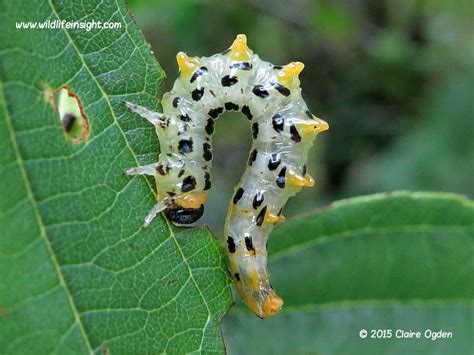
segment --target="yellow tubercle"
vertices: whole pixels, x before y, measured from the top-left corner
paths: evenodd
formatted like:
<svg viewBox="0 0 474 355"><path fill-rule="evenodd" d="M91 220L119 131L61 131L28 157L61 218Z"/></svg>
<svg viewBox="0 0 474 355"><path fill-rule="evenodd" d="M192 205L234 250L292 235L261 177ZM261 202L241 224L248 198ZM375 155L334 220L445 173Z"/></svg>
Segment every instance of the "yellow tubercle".
<svg viewBox="0 0 474 355"><path fill-rule="evenodd" d="M187 76L191 76L193 72L199 68L200 64L196 59L188 57L184 52L178 52L176 57L179 69L182 75Z"/></svg>
<svg viewBox="0 0 474 355"><path fill-rule="evenodd" d="M315 182L314 178L311 175L307 174L304 177L305 181L306 179L306 184L303 186L310 187L314 187L315 183Z"/></svg>
<svg viewBox="0 0 474 355"><path fill-rule="evenodd" d="M248 48L247 43L247 39L245 34L239 34L236 38L233 43L230 47L230 58L236 61L246 61L250 60L252 53L252 51Z"/></svg>
<svg viewBox="0 0 474 355"><path fill-rule="evenodd" d="M283 223L286 219L285 217L281 215L279 216L272 213L267 213L265 217L265 222L268 223Z"/></svg>
<svg viewBox="0 0 474 355"><path fill-rule="evenodd" d="M279 219L280 218L276 215L272 213L267 213L265 216L265 222L268 223L276 223Z"/></svg>
<svg viewBox="0 0 474 355"><path fill-rule="evenodd" d="M180 196L175 199L175 203L179 206L185 208L194 208L192 209L198 208L203 204L205 203L207 196L207 192L191 192Z"/></svg>
<svg viewBox="0 0 474 355"><path fill-rule="evenodd" d="M303 178L303 176L293 172L290 172L288 179L288 183L291 185L301 187L313 187L315 183L314 178L308 174L306 174Z"/></svg>
<svg viewBox="0 0 474 355"><path fill-rule="evenodd" d="M320 120L321 122L317 125L316 132L317 133L319 133L325 131L329 129L329 125L326 121L322 120Z"/></svg>
<svg viewBox="0 0 474 355"><path fill-rule="evenodd" d="M304 123L298 125L298 130L301 134L306 135L310 135L328 130L329 126L327 122L323 120L319 119L318 120L320 121L314 122L308 121Z"/></svg>
<svg viewBox="0 0 474 355"><path fill-rule="evenodd" d="M282 215L279 216L272 213L266 213L265 216L264 222L267 223L284 223L287 219ZM250 210L244 209L238 209L238 214L243 218L247 219L251 219L255 217L255 212ZM231 205L229 212L235 208L237 208L238 207L232 206Z"/></svg>
<svg viewBox="0 0 474 355"><path fill-rule="evenodd" d="M291 88L296 86L298 84L295 84L295 80L304 68L304 64L301 62L291 62L283 67L277 74L277 78L280 83L286 87L287 87Z"/></svg>

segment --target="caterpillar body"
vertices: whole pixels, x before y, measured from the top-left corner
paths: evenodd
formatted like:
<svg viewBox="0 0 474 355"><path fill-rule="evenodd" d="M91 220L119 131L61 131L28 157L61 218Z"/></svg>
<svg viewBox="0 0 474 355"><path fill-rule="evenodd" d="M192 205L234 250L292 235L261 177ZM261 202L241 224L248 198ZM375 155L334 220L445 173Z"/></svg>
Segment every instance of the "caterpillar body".
<svg viewBox="0 0 474 355"><path fill-rule="evenodd" d="M132 103L125 103L129 108L155 125L161 148L158 163L127 169L127 175L144 174L156 176L157 202L145 219L145 226L149 224L158 212L164 211L167 218L172 222L179 225L193 223L201 217L208 191L211 187L210 172L212 160L211 138L214 131L214 120L226 110L239 110L251 121L253 142L246 169L229 204L222 241L227 250L229 267L237 289L243 300L257 316L264 318L277 314L283 303L270 284L267 268L267 238L276 223L284 221L282 210L288 199L304 187L312 187L315 181L306 171L307 155L317 133L328 129L327 123L311 114L302 98L298 75L304 67L303 63L293 62L284 66L277 66L262 60L247 47L246 36L240 33L228 50L210 57L189 57L181 51L176 55L180 73L171 91L163 95L162 101L163 113L158 113Z"/></svg>

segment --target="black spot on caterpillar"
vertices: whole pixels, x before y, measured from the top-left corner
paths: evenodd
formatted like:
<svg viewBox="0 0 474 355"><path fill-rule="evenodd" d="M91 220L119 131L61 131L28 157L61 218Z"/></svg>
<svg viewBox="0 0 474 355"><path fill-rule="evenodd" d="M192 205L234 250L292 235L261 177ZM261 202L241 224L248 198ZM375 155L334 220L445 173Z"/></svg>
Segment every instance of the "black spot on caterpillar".
<svg viewBox="0 0 474 355"><path fill-rule="evenodd" d="M256 224L257 226L261 226L263 224L267 210L267 206L264 206L261 210L257 216L256 220Z"/></svg>
<svg viewBox="0 0 474 355"><path fill-rule="evenodd" d="M186 122L190 122L191 120L191 119L188 114L182 115L180 113L179 117L181 121Z"/></svg>
<svg viewBox="0 0 474 355"><path fill-rule="evenodd" d="M224 104L226 110L233 110L237 111L239 110L239 106L237 104L230 102L226 102L225 105Z"/></svg>
<svg viewBox="0 0 474 355"><path fill-rule="evenodd" d="M284 119L282 115L280 114L275 114L272 118L272 125L275 131L279 133L280 133L283 131L284 127Z"/></svg>
<svg viewBox="0 0 474 355"><path fill-rule="evenodd" d="M172 102L173 107L176 108L177 108L179 103L182 100L178 97L175 97Z"/></svg>
<svg viewBox="0 0 474 355"><path fill-rule="evenodd" d="M249 120L252 120L253 116L251 113L249 106L245 105L243 105L241 111Z"/></svg>
<svg viewBox="0 0 474 355"><path fill-rule="evenodd" d="M230 202L222 240L228 252L229 266L236 283L236 287L244 302L261 319L277 314L283 303L271 286L266 265L266 243L274 224L283 221L282 210L288 199L304 186L313 186L314 180L306 173L306 158L316 134L328 128L328 124L312 115L301 96L298 76L304 65L298 61L282 66L276 66L262 60L247 47L245 35L239 35L229 50L211 57L189 57L180 51L177 56L180 74L171 92L165 94L162 99L163 113L158 113L132 103L125 103L131 110L144 117L155 126L161 143L158 163L127 169L127 175L142 174L155 175L158 200L145 220L145 226L151 222L157 213L164 211L167 218L177 225L193 223L202 215L208 191L211 187L210 171L212 160L211 138L215 128L214 121L226 110L239 110L251 122L253 142L248 161L248 166Z"/></svg>
<svg viewBox="0 0 474 355"><path fill-rule="evenodd" d="M158 164L155 169L156 169L156 170L159 174L163 176L167 174L166 173L164 169L163 164Z"/></svg>
<svg viewBox="0 0 474 355"><path fill-rule="evenodd" d="M179 142L178 149L179 153L183 154L188 154L192 152L193 150L193 142L192 138L187 138L185 139L181 139Z"/></svg>
<svg viewBox="0 0 474 355"><path fill-rule="evenodd" d="M235 193L233 199L233 204L237 204L237 203L242 197L244 193L244 192L243 188L239 187Z"/></svg>
<svg viewBox="0 0 474 355"><path fill-rule="evenodd" d="M290 90L282 85L275 82L273 82L272 85L278 92L284 96L289 96L290 94Z"/></svg>
<svg viewBox="0 0 474 355"><path fill-rule="evenodd" d="M262 85L255 85L252 91L255 95L259 97L264 99L268 97L269 96L269 92L267 90L266 91Z"/></svg>
<svg viewBox="0 0 474 355"><path fill-rule="evenodd" d="M207 123L205 127L205 130L208 135L212 135L214 131L214 123L213 119L208 119Z"/></svg>
<svg viewBox="0 0 474 355"><path fill-rule="evenodd" d="M245 239L245 243L247 251L248 251L253 255L255 255L255 249L253 245L252 237L248 236L246 236Z"/></svg>
<svg viewBox="0 0 474 355"><path fill-rule="evenodd" d="M204 186L204 190L208 190L210 189L212 185L210 180L210 176L209 172L205 172L204 176L205 182Z"/></svg>
<svg viewBox="0 0 474 355"><path fill-rule="evenodd" d="M208 115L213 118L215 119L216 118L221 114L223 113L224 109L223 107L219 107L217 108L216 108L209 110Z"/></svg>
<svg viewBox="0 0 474 355"><path fill-rule="evenodd" d="M200 67L199 69L195 71L190 80L191 84L192 83L199 77L208 72L208 69L205 67Z"/></svg>
<svg viewBox="0 0 474 355"><path fill-rule="evenodd" d="M196 101L202 100L201 99L204 93L204 88L200 88L200 89L197 88L192 91L192 98L195 102Z"/></svg>
<svg viewBox="0 0 474 355"><path fill-rule="evenodd" d="M291 125L290 128L291 139L296 143L299 143L301 140L301 136L299 134L298 130L297 130L295 125Z"/></svg>
<svg viewBox="0 0 474 355"><path fill-rule="evenodd" d="M260 207L264 200L264 192L262 191L258 191L255 195L252 205L252 206L254 209L258 209L258 207Z"/></svg>
<svg viewBox="0 0 474 355"><path fill-rule="evenodd" d="M251 166L255 161L257 157L258 152L257 149L253 149L249 156L248 165Z"/></svg>
<svg viewBox="0 0 474 355"><path fill-rule="evenodd" d="M236 249L235 243L233 238L230 236L228 236L227 241L228 249L230 253L235 253Z"/></svg>
<svg viewBox="0 0 474 355"><path fill-rule="evenodd" d="M252 69L252 64L251 64L248 62L238 62L233 64L229 67L232 69L232 68L236 68L242 70L247 70L247 71Z"/></svg>
<svg viewBox="0 0 474 355"><path fill-rule="evenodd" d="M276 181L277 186L283 189L284 188L285 188L286 181L285 180L286 172L287 168L285 167L283 167L280 171L278 175L278 177Z"/></svg>
<svg viewBox="0 0 474 355"><path fill-rule="evenodd" d="M204 144L203 142L203 156L204 160L208 161L212 160L213 156L212 157L211 147L209 143L205 142Z"/></svg>
<svg viewBox="0 0 474 355"><path fill-rule="evenodd" d="M227 87L233 86L234 85L238 82L238 78L236 76L232 76L226 75L221 80L221 82L222 86Z"/></svg>
<svg viewBox="0 0 474 355"><path fill-rule="evenodd" d="M252 124L252 135L255 140L258 136L259 130L259 126L257 122L256 122Z"/></svg>
<svg viewBox="0 0 474 355"><path fill-rule="evenodd" d="M272 153L270 158L269 160L268 167L270 171L272 171L276 169L279 165L281 162L281 161L280 157L278 153Z"/></svg>
<svg viewBox="0 0 474 355"><path fill-rule="evenodd" d="M182 185L181 189L182 191L183 192L188 192L194 189L196 185L196 179L192 176L188 176L183 180Z"/></svg>

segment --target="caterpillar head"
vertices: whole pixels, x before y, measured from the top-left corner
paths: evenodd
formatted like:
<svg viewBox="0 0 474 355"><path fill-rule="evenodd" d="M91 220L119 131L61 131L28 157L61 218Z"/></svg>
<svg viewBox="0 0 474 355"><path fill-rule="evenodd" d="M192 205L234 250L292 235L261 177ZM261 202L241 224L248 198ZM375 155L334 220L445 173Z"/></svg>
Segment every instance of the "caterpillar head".
<svg viewBox="0 0 474 355"><path fill-rule="evenodd" d="M168 220L177 225L184 225L191 224L199 220L203 214L204 210L204 205L202 204L197 208L187 208L181 207L176 205L172 207L165 210L165 214Z"/></svg>
<svg viewBox="0 0 474 355"><path fill-rule="evenodd" d="M198 192L194 191L179 196L175 198L172 205L166 209L165 213L167 218L172 222L177 225L182 225L191 224L197 221L202 217L204 210L204 203L207 196L207 192Z"/></svg>

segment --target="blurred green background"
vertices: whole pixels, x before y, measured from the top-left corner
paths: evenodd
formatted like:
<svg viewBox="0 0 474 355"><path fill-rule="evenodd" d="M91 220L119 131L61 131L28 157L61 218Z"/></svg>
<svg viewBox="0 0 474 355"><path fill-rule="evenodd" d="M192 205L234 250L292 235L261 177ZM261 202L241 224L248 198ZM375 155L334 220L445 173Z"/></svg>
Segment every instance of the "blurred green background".
<svg viewBox="0 0 474 355"><path fill-rule="evenodd" d="M238 33L246 33L250 47L265 60L280 65L296 60L306 63L301 77L304 98L312 111L330 123L330 130L318 136L308 165L310 174L316 178L316 188L305 190L289 201L284 214L289 217L324 205L337 199L382 191L396 190L451 191L474 197L474 1L399 0L395 1L363 0L347 1L311 1L307 0L277 1L267 0L216 1L128 0L128 6L168 77L161 92L170 90L177 74L175 55L180 49L194 56L208 56L226 49ZM218 123L214 140L213 188L208 201L204 220L216 234L221 234L228 202L244 168L251 142L250 125L238 114L227 113Z"/></svg>

